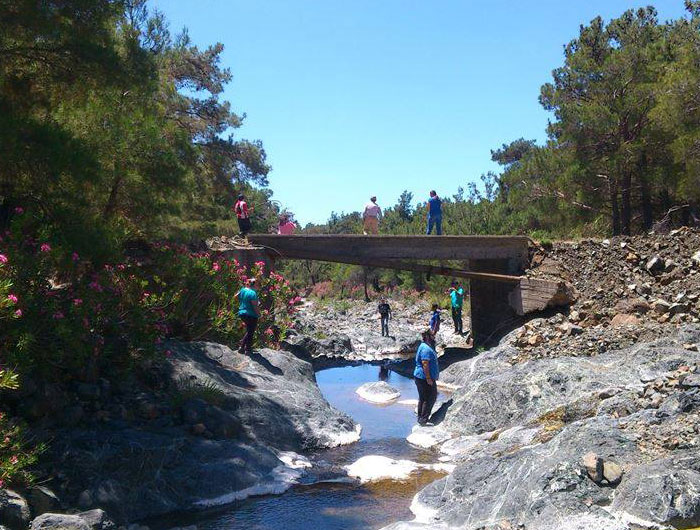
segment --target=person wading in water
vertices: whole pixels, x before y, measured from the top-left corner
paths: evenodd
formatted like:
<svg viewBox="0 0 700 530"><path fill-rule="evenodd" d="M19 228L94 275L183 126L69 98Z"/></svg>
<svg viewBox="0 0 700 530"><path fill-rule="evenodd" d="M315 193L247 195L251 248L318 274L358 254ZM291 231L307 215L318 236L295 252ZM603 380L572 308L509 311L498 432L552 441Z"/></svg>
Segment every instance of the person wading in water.
<svg viewBox="0 0 700 530"><path fill-rule="evenodd" d="M435 351L435 341L433 336L431 330L427 330L422 333L422 341L417 350L415 360L415 368L413 373L419 396L417 413L419 425L427 425L431 412L437 398L437 382L439 375L439 369L437 355Z"/></svg>
<svg viewBox="0 0 700 530"><path fill-rule="evenodd" d="M241 289L235 296L239 302L239 309L238 314L245 324L246 332L241 341L239 347L239 353L244 353L253 354L253 339L260 314L258 300L258 295L255 289L255 278L251 278L246 281L246 286Z"/></svg>

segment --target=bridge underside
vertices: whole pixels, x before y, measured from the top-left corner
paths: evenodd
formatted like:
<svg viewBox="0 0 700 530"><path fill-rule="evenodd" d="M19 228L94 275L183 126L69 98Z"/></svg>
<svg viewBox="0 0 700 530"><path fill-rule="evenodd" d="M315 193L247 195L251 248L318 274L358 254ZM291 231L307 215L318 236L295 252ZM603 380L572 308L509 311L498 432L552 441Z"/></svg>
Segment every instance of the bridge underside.
<svg viewBox="0 0 700 530"><path fill-rule="evenodd" d="M492 342L521 323L523 315L565 302L569 297L563 282L533 279L522 276L529 264L528 238L503 236L412 236L316 235L297 235L287 236L264 234L252 234L247 237L255 248L226 250L226 254L235 254L244 264L253 253L256 259L265 254L272 262L278 259L298 259L344 263L379 268L406 270L469 279L473 337L477 343ZM436 262L458 262L457 266L435 265Z"/></svg>

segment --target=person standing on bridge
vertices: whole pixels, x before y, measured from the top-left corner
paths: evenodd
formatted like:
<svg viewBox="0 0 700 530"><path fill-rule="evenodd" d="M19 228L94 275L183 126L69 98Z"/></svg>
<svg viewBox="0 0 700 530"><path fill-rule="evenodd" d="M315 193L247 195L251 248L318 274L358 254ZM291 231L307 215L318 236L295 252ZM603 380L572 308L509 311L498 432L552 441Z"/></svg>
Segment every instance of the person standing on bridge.
<svg viewBox="0 0 700 530"><path fill-rule="evenodd" d="M442 203L435 190L430 190L430 197L428 201L427 229L426 234L431 235L434 226L437 235L442 235L442 214L441 205Z"/></svg>
<svg viewBox="0 0 700 530"><path fill-rule="evenodd" d="M460 282L456 281L453 281L449 290L451 301L451 309L455 332L461 335L463 332L463 326L462 313L464 294L464 290Z"/></svg>
<svg viewBox="0 0 700 530"><path fill-rule="evenodd" d="M250 211L247 203L244 194L239 194L238 199L234 206L234 210L236 214L239 227L240 235L242 237L246 237L251 230Z"/></svg>
<svg viewBox="0 0 700 530"><path fill-rule="evenodd" d="M246 286L241 289L235 296L239 302L239 309L238 314L245 325L246 331L239 345L239 353L244 353L253 354L253 340L258 321L260 315L258 299L258 295L255 289L255 278L249 278L246 282Z"/></svg>
<svg viewBox="0 0 700 530"><path fill-rule="evenodd" d="M372 234L377 236L378 232L379 221L382 216L381 208L376 204L377 199L376 196L372 196L369 203L365 207L363 214L363 231L364 235Z"/></svg>
<svg viewBox="0 0 700 530"><path fill-rule="evenodd" d="M422 341L417 350L415 358L415 366L413 374L417 388L419 398L417 411L418 417L418 424L422 426L427 424L434 405L437 398L437 381L439 377L439 368L437 356L435 349L435 339L431 330L427 330L422 333Z"/></svg>
<svg viewBox="0 0 700 530"><path fill-rule="evenodd" d="M296 224L290 220L288 214L283 214L279 217L278 232L276 232L280 235L292 235L296 228Z"/></svg>

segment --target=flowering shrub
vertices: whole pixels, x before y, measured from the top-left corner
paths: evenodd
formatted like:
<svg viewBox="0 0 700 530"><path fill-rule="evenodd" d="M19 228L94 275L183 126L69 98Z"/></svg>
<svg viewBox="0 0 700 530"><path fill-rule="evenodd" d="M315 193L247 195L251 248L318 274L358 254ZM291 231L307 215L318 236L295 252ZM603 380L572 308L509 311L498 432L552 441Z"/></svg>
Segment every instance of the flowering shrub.
<svg viewBox="0 0 700 530"><path fill-rule="evenodd" d="M261 261L248 272L234 260L216 260L206 253L193 253L183 246L159 243L141 256L125 256L119 262L98 266L55 240L47 241L20 218L0 241L0 367L11 367L21 372L31 372L45 378L94 380L101 375L117 373L137 363L162 356L165 352L160 346L166 339L175 337L190 340L208 338L233 343L242 337L244 327L237 315L238 304L234 297L250 274L256 276L260 300L259 343L275 344L281 338L290 324L295 302L292 286L275 272L266 275Z"/></svg>

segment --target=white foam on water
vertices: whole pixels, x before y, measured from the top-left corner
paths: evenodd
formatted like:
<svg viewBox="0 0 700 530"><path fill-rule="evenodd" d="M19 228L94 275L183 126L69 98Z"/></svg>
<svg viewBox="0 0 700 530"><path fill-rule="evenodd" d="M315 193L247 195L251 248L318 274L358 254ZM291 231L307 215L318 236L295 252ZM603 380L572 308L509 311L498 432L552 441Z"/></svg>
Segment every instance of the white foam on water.
<svg viewBox="0 0 700 530"><path fill-rule="evenodd" d="M335 447L354 443L360 440L362 430L362 426L356 423L355 429L350 431L344 431L340 432L336 431L324 431L323 433L330 441L326 443L326 447Z"/></svg>
<svg viewBox="0 0 700 530"><path fill-rule="evenodd" d="M285 465L280 465L273 469L264 480L247 488L229 493L216 497L208 499L202 499L194 503L200 507L212 507L219 506L242 500L252 496L271 495L278 495L283 493L296 483L303 473L299 470L290 468Z"/></svg>
<svg viewBox="0 0 700 530"><path fill-rule="evenodd" d="M442 428L438 427L418 426L419 425L413 427L412 432L406 439L410 444L424 448L430 448L447 441L453 436Z"/></svg>
<svg viewBox="0 0 700 530"><path fill-rule="evenodd" d="M437 463L439 464L423 464L407 460L396 460L380 455L369 455L361 458L352 464L344 466L349 476L359 479L361 483L374 482L386 480L403 481L408 480L413 473L420 470L434 470L448 473L453 471L455 466L451 464Z"/></svg>
<svg viewBox="0 0 700 530"><path fill-rule="evenodd" d="M295 452L291 451L283 451L278 453L278 458L288 467L292 469L298 469L311 468L312 464L308 458Z"/></svg>

